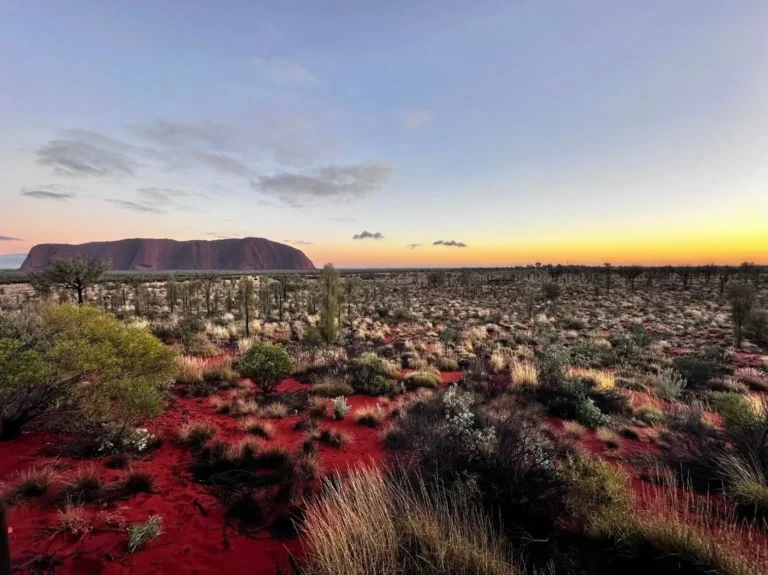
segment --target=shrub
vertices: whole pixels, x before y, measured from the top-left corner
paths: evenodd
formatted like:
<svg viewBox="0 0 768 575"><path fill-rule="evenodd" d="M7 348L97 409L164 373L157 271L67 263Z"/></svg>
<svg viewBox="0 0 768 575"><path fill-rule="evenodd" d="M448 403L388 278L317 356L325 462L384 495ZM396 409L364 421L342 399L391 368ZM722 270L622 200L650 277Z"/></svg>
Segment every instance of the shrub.
<svg viewBox="0 0 768 575"><path fill-rule="evenodd" d="M179 369L177 377L177 381L182 384L198 384L203 382L203 370L205 366L205 362L201 358L184 355L180 355L178 358Z"/></svg>
<svg viewBox="0 0 768 575"><path fill-rule="evenodd" d="M333 398L332 402L334 414L334 418L338 420L343 420L349 411L349 408L345 397L339 396L340 397Z"/></svg>
<svg viewBox="0 0 768 575"><path fill-rule="evenodd" d="M352 437L348 434L339 430L333 430L329 428L324 428L312 435L312 438L322 443L338 448L339 448L352 442Z"/></svg>
<svg viewBox="0 0 768 575"><path fill-rule="evenodd" d="M592 383L592 386L601 390L609 390L615 388L615 377L613 373L605 370L578 368L570 368L568 371L568 378L575 378L584 379Z"/></svg>
<svg viewBox="0 0 768 575"><path fill-rule="evenodd" d="M594 400L591 398L587 398L576 408L576 417L579 422L590 428L595 428L606 425L610 422L610 417L602 412L595 404Z"/></svg>
<svg viewBox="0 0 768 575"><path fill-rule="evenodd" d="M734 376L740 382L747 385L752 391L768 391L768 376L755 368L747 367L749 368L742 368L735 371Z"/></svg>
<svg viewBox="0 0 768 575"><path fill-rule="evenodd" d="M568 459L564 469L569 485L567 500L568 510L578 519L583 522L591 529L599 533L607 532L614 522L618 522L629 513L632 499L627 472L598 457L575 456Z"/></svg>
<svg viewBox="0 0 768 575"><path fill-rule="evenodd" d="M17 437L23 425L56 403L69 402L79 408L84 416L90 420L107 423L123 430L135 426L144 420L161 412L165 394L174 380L178 369L175 353L147 332L123 325L106 312L92 306L51 305L42 308L42 319L46 332L46 344L37 349L21 350L13 340L0 340L0 438Z"/></svg>
<svg viewBox="0 0 768 575"><path fill-rule="evenodd" d="M202 374L203 379L208 382L231 381L237 378L237 373L233 370L231 359L227 358L225 360L207 363L204 368Z"/></svg>
<svg viewBox="0 0 768 575"><path fill-rule="evenodd" d="M376 354L371 352L363 355L354 362L352 368L352 386L356 392L375 396L388 394L394 392L394 380L400 375L400 371L398 367L377 356Z"/></svg>
<svg viewBox="0 0 768 575"><path fill-rule="evenodd" d="M57 525L56 532L63 532L75 536L87 534L93 529L93 525L86 517L84 508L80 505L76 505L71 503L66 503L63 508L58 510L57 517Z"/></svg>
<svg viewBox="0 0 768 575"><path fill-rule="evenodd" d="M155 481L154 477L150 471L146 469L129 467L129 469L123 473L117 484L115 489L118 494L123 497L138 493L152 493L154 489Z"/></svg>
<svg viewBox="0 0 768 575"><path fill-rule="evenodd" d="M58 480L59 476L59 468L54 464L42 464L20 472L15 476L8 491L3 495L3 499L5 499L12 503L16 503L22 500L43 495L52 483Z"/></svg>
<svg viewBox="0 0 768 575"><path fill-rule="evenodd" d="M565 379L565 372L569 359L569 354L567 349L561 345L557 344L547 344L538 352L539 380L546 382L558 382Z"/></svg>
<svg viewBox="0 0 768 575"><path fill-rule="evenodd" d="M403 378L403 382L406 388L411 391L418 388L429 388L436 389L442 383L442 379L439 373L427 371L418 371L407 374Z"/></svg>
<svg viewBox="0 0 768 575"><path fill-rule="evenodd" d="M634 409L633 414L635 421L643 426L648 426L657 424L663 422L664 415L661 410L651 405L643 405Z"/></svg>
<svg viewBox="0 0 768 575"><path fill-rule="evenodd" d="M329 407L329 403L326 399L319 397L314 397L310 399L309 410L309 417L313 419L324 419L327 415Z"/></svg>
<svg viewBox="0 0 768 575"><path fill-rule="evenodd" d="M151 515L146 522L133 524L127 528L128 544L128 549L129 553L133 553L139 550L148 543L162 534L162 517L158 515Z"/></svg>
<svg viewBox="0 0 768 575"><path fill-rule="evenodd" d="M178 430L177 435L179 442L185 445L197 448L203 445L216 434L217 429L210 421L200 420L186 422Z"/></svg>
<svg viewBox="0 0 768 575"><path fill-rule="evenodd" d="M263 393L268 394L272 393L276 390L282 379L290 373L292 364L289 355L282 346L269 344L254 344L237 363L236 368L242 376L251 379L254 383Z"/></svg>
<svg viewBox="0 0 768 575"><path fill-rule="evenodd" d="M94 498L101 489L103 484L103 480L99 473L98 469L94 464L79 468L74 475L67 481L66 496L71 499L78 501L88 501Z"/></svg>
<svg viewBox="0 0 768 575"><path fill-rule="evenodd" d="M681 396L686 385L686 381L681 374L671 369L667 369L661 371L652 377L650 383L658 396L668 401L673 401Z"/></svg>
<svg viewBox="0 0 768 575"><path fill-rule="evenodd" d="M768 347L768 310L763 309L752 312L746 326L745 332L750 341L762 347Z"/></svg>
<svg viewBox="0 0 768 575"><path fill-rule="evenodd" d="M287 416L289 411L288 406L281 402L274 402L260 409L258 413L260 417L270 419L281 419Z"/></svg>
<svg viewBox="0 0 768 575"><path fill-rule="evenodd" d="M442 371L459 371L459 367L458 363L455 359L446 357L440 357L438 360L438 369Z"/></svg>

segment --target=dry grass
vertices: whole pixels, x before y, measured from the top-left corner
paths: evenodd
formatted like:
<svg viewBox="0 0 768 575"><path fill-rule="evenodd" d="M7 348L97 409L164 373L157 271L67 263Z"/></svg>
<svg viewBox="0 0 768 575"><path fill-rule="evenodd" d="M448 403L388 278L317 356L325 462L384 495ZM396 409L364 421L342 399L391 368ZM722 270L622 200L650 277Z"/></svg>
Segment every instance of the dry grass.
<svg viewBox="0 0 768 575"><path fill-rule="evenodd" d="M287 416L289 412L288 406L280 402L276 402L268 405L257 411L259 416L260 417L270 419L281 419Z"/></svg>
<svg viewBox="0 0 768 575"><path fill-rule="evenodd" d="M574 378L579 378L586 379L593 382L596 388L603 390L612 389L615 387L616 381L613 373L605 370L593 369L577 367L570 367L568 370L568 376Z"/></svg>
<svg viewBox="0 0 768 575"><path fill-rule="evenodd" d="M383 409L378 405L370 406L362 407L355 411L353 416L354 420L357 424L373 428L379 427L385 416Z"/></svg>
<svg viewBox="0 0 768 575"><path fill-rule="evenodd" d="M68 502L59 510L57 514L55 532L60 533L66 533L75 536L88 534L93 528L93 524L86 516L83 506L73 504Z"/></svg>
<svg viewBox="0 0 768 575"><path fill-rule="evenodd" d="M60 467L54 463L48 463L35 466L20 472L11 481L10 486L3 495L3 499L11 503L17 503L26 499L43 495L48 490L49 486L60 478Z"/></svg>
<svg viewBox="0 0 768 575"><path fill-rule="evenodd" d="M422 483L411 489L403 481L385 478L377 469L359 468L349 472L342 482L327 481L325 498L309 504L303 528L303 535L314 552L307 566L307 572L313 575L388 575L394 573L447 574L472 573L494 575L511 575L519 573L509 560L510 554L504 542L496 537L486 517L469 503L467 497L458 492L428 491Z"/></svg>
<svg viewBox="0 0 768 575"><path fill-rule="evenodd" d="M576 421L564 421L562 427L562 435L568 439L577 441L581 439L586 432L586 427Z"/></svg>
<svg viewBox="0 0 768 575"><path fill-rule="evenodd" d="M261 450L261 443L254 437L247 437L235 443L229 445L226 452L226 459L231 462L236 462L253 457Z"/></svg>
<svg viewBox="0 0 768 575"><path fill-rule="evenodd" d="M513 360L510 364L510 371L513 384L519 384L536 385L538 382L538 370L536 366L532 361L521 360Z"/></svg>
<svg viewBox="0 0 768 575"><path fill-rule="evenodd" d="M210 421L204 420L194 420L181 425L177 432L177 439L181 444L190 446L199 447L204 444L217 433L217 428Z"/></svg>
<svg viewBox="0 0 768 575"><path fill-rule="evenodd" d="M312 439L331 446L338 448L352 443L353 439L351 435L343 431L330 429L331 428L324 428L310 435Z"/></svg>
<svg viewBox="0 0 768 575"><path fill-rule="evenodd" d="M605 445L609 449L617 449L621 446L622 440L621 436L614 431L606 427L601 427L596 430L596 439Z"/></svg>
<svg viewBox="0 0 768 575"><path fill-rule="evenodd" d="M206 361L202 358L185 355L180 355L177 360L179 368L177 378L177 382L184 384L195 384L204 382L203 373L206 367Z"/></svg>
<svg viewBox="0 0 768 575"><path fill-rule="evenodd" d="M269 439L273 437L275 433L275 428L273 424L255 417L248 417L241 422L242 429L248 433L265 439Z"/></svg>
<svg viewBox="0 0 768 575"><path fill-rule="evenodd" d="M756 369L751 367L737 369L734 373L734 376L737 381L746 385L753 391L768 391L768 376Z"/></svg>

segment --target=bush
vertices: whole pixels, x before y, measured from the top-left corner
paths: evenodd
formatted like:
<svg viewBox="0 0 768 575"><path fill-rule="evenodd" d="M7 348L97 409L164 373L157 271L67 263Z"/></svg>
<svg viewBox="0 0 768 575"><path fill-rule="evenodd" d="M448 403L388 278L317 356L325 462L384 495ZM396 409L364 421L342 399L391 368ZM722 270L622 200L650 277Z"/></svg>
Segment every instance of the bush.
<svg viewBox="0 0 768 575"><path fill-rule="evenodd" d="M128 549L129 553L133 553L140 549L150 541L156 538L163 533L162 528L162 517L158 515L152 515L146 522L133 524L127 528L128 542Z"/></svg>
<svg viewBox="0 0 768 575"><path fill-rule="evenodd" d="M400 370L396 366L377 356L375 353L371 352L363 355L354 362L352 368L352 386L356 392L376 396L389 394L393 392L395 388L394 381L400 374Z"/></svg>
<svg viewBox="0 0 768 575"><path fill-rule="evenodd" d="M609 525L629 513L632 499L627 472L598 457L575 456L568 459L564 469L569 485L567 500L567 506L570 513L590 528L599 533L606 531Z"/></svg>
<svg viewBox="0 0 768 575"><path fill-rule="evenodd" d="M175 352L144 330L133 329L119 322L106 312L92 306L66 304L45 306L41 311L46 333L46 342L35 349L21 350L17 342L5 340L0 344L0 438L17 437L23 425L57 403L68 402L78 407L87 419L108 424L120 435L132 427L162 411L164 397L174 380L178 369Z"/></svg>
<svg viewBox="0 0 768 575"><path fill-rule="evenodd" d="M768 310L764 309L752 311L745 331L749 340L755 344L764 347L768 347Z"/></svg>
<svg viewBox="0 0 768 575"><path fill-rule="evenodd" d="M661 371L652 378L650 383L655 390L658 396L668 401L673 401L681 396L686 384L686 382L681 374L671 369Z"/></svg>
<svg viewBox="0 0 768 575"><path fill-rule="evenodd" d="M610 417L602 412L595 404L592 398L587 398L576 408L576 418L579 422L588 427L593 429L599 427L607 425L610 423Z"/></svg>
<svg viewBox="0 0 768 575"><path fill-rule="evenodd" d="M417 371L405 375L402 380L406 389L411 391L420 387L436 389L442 383L442 379L439 373L427 371Z"/></svg>
<svg viewBox="0 0 768 575"><path fill-rule="evenodd" d="M549 344L542 348L538 355L539 380L543 382L558 382L564 380L566 376L566 367L569 361L569 353L566 348L558 344Z"/></svg>
<svg viewBox="0 0 768 575"><path fill-rule="evenodd" d="M321 397L328 397L328 398L353 395L355 390L353 388L348 382L340 378L327 376L315 382L312 388L312 394Z"/></svg>
<svg viewBox="0 0 768 575"><path fill-rule="evenodd" d="M236 368L242 376L251 379L258 388L265 394L271 394L276 390L282 379L290 373L292 364L290 357L286 351L281 345L263 344L254 344L245 354L242 359L237 362Z"/></svg>
<svg viewBox="0 0 768 575"><path fill-rule="evenodd" d="M343 420L349 411L349 408L345 397L340 395L339 397L333 398L332 402L334 414L334 418L337 420Z"/></svg>

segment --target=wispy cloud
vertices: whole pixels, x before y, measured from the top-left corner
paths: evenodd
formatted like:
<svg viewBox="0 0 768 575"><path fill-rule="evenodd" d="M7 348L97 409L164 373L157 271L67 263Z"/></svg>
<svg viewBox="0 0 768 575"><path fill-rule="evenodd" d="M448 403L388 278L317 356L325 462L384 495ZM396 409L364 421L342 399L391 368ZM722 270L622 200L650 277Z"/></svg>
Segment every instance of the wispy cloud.
<svg viewBox="0 0 768 575"><path fill-rule="evenodd" d="M112 204L127 210L145 213L159 214L166 213L165 211L144 203L115 199L105 199L105 201Z"/></svg>
<svg viewBox="0 0 768 575"><path fill-rule="evenodd" d="M319 84L319 79L301 64L294 60L286 58L272 58L254 57L249 62L258 70L262 72L275 83L285 86L297 86L310 87Z"/></svg>
<svg viewBox="0 0 768 575"><path fill-rule="evenodd" d="M289 205L299 207L323 201L342 202L361 198L374 192L383 186L391 177L392 169L389 165L382 163L367 163L347 166L330 165L305 173L293 173L285 172L270 176L261 176L252 182L252 187L257 191L274 196Z"/></svg>
<svg viewBox="0 0 768 575"><path fill-rule="evenodd" d="M298 239L295 239L291 240L287 239L282 241L284 242L284 243L292 245L313 245L312 242L302 240Z"/></svg>
<svg viewBox="0 0 768 575"><path fill-rule="evenodd" d="M415 130L419 128L432 118L432 112L422 109L416 108L412 108L405 111L402 122L403 126L404 127L409 130Z"/></svg>
<svg viewBox="0 0 768 575"><path fill-rule="evenodd" d="M327 219L330 221L345 223L352 223L356 222L356 219L352 218L338 217L331 217Z"/></svg>
<svg viewBox="0 0 768 575"><path fill-rule="evenodd" d="M69 200L75 197L76 193L57 191L63 188L61 186L53 184L53 185L40 186L36 187L23 187L20 191L20 195L36 199L45 200L51 200L60 202Z"/></svg>
<svg viewBox="0 0 768 575"><path fill-rule="evenodd" d="M14 237L0 235L0 241L24 241L23 239Z"/></svg>
<svg viewBox="0 0 768 575"><path fill-rule="evenodd" d="M452 240L437 240L431 245L438 246L452 247L465 248L469 246L463 242L459 242Z"/></svg>
<svg viewBox="0 0 768 575"><path fill-rule="evenodd" d="M411 243L413 244L409 244L405 247L411 248L409 249L414 250L417 248L422 246L424 244L418 243Z"/></svg>
<svg viewBox="0 0 768 575"><path fill-rule="evenodd" d="M352 239L355 240L373 239L376 240L384 239L384 235L379 232L373 232L364 231L354 235Z"/></svg>

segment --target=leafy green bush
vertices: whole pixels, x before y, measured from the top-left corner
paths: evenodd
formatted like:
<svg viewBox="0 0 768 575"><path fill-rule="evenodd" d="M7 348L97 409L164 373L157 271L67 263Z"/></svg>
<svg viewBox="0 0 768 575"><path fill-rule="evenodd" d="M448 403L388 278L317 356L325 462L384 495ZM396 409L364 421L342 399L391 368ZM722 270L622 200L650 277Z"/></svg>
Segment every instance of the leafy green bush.
<svg viewBox="0 0 768 575"><path fill-rule="evenodd" d="M576 456L569 458L564 468L569 484L567 503L569 511L577 518L596 531L601 532L605 531L608 525L629 512L632 498L629 486L629 477L626 471L600 458Z"/></svg>
<svg viewBox="0 0 768 575"><path fill-rule="evenodd" d="M95 307L65 304L44 306L39 312L45 329L45 337L40 339L36 348L20 349L17 342L4 341L0 354L0 437L10 438L18 435L23 425L57 403L68 402L76 406L87 419L108 424L108 428L119 435L162 410L164 397L175 378L178 367L175 353L146 331L134 329L122 324L109 314Z"/></svg>
<svg viewBox="0 0 768 575"><path fill-rule="evenodd" d="M751 312L746 328L746 334L749 340L753 343L764 347L768 347L768 310L762 309Z"/></svg>
<svg viewBox="0 0 768 575"><path fill-rule="evenodd" d="M290 373L292 366L291 358L283 346L270 344L254 344L237 363L235 367L242 376L251 379L254 383L263 393L268 394L272 393L276 390L282 379Z"/></svg>
<svg viewBox="0 0 768 575"><path fill-rule="evenodd" d="M376 396L390 394L395 390L395 380L399 375L399 369L394 365L379 357L375 353L371 352L363 355L352 363L352 385L356 392Z"/></svg>
<svg viewBox="0 0 768 575"><path fill-rule="evenodd" d="M575 417L580 423L590 428L595 428L604 426L610 423L610 417L602 412L595 404L594 400L591 398L587 398L577 407Z"/></svg>

